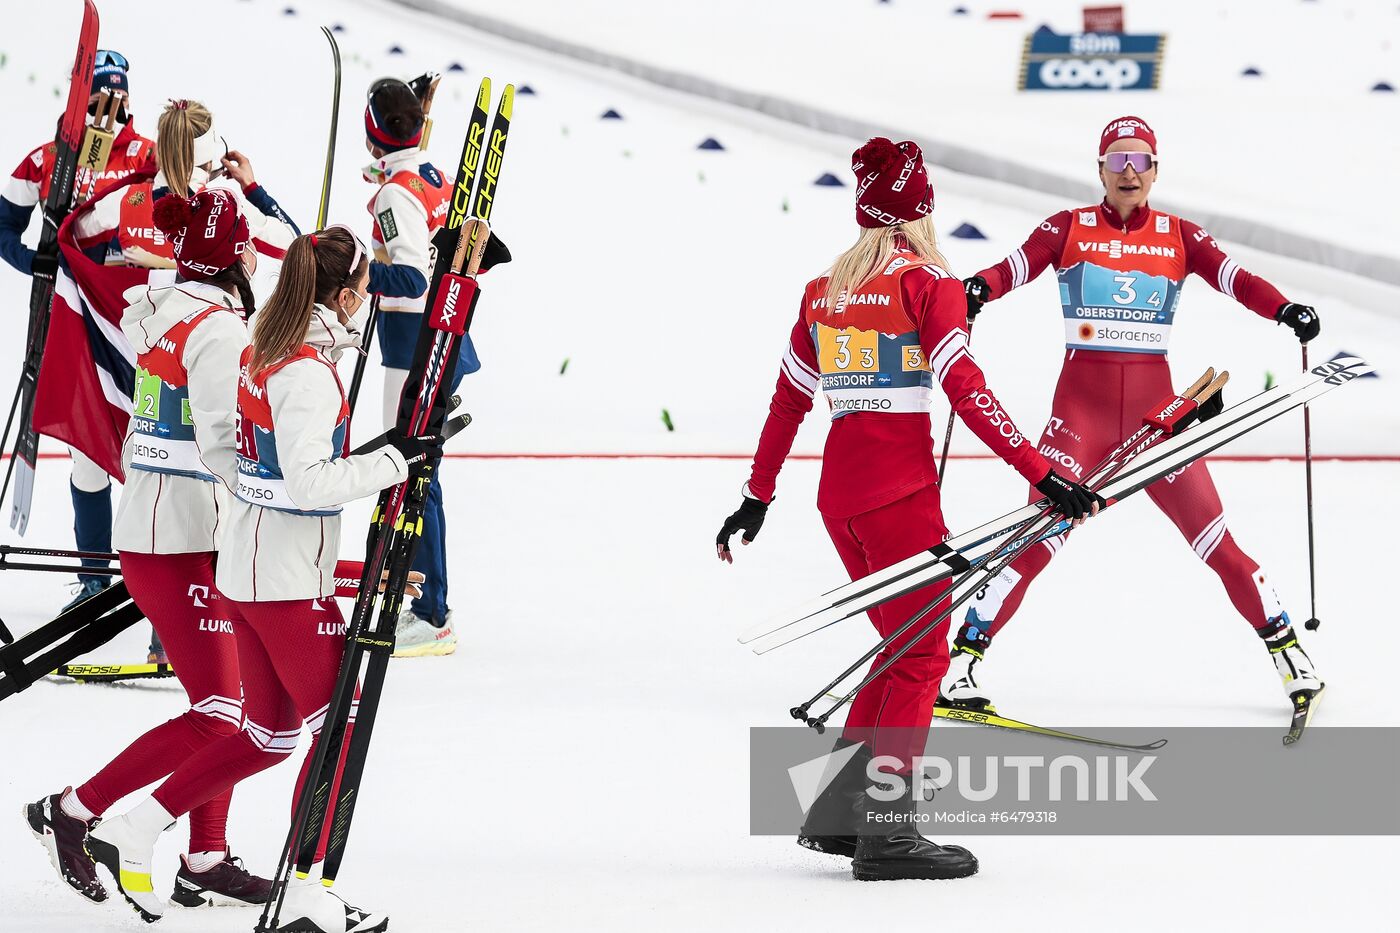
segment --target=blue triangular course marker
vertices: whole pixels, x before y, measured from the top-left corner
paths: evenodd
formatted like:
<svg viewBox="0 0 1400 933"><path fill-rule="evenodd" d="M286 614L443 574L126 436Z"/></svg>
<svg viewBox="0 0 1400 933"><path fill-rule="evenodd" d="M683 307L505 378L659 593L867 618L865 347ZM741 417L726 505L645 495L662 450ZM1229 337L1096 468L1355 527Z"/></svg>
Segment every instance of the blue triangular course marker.
<svg viewBox="0 0 1400 933"><path fill-rule="evenodd" d="M535 96L536 94L535 90L528 84L522 84L517 88L516 93L517 96Z"/></svg>
<svg viewBox="0 0 1400 933"><path fill-rule="evenodd" d="M966 6L958 6L953 9L952 14L955 15L967 15L969 11Z"/></svg>
<svg viewBox="0 0 1400 933"><path fill-rule="evenodd" d="M297 16L297 10L293 7L289 6L283 9L283 16Z"/></svg>
<svg viewBox="0 0 1400 933"><path fill-rule="evenodd" d="M1393 85L1385 81L1381 81L1372 86L1371 91L1376 92L1394 92L1395 89Z"/></svg>
<svg viewBox="0 0 1400 933"><path fill-rule="evenodd" d="M815 180L814 184L818 186L844 187L844 183L836 176L830 173L824 173Z"/></svg>
<svg viewBox="0 0 1400 933"><path fill-rule="evenodd" d="M608 119L619 120L623 119L621 114L614 109L608 108L600 117L600 119Z"/></svg>
<svg viewBox="0 0 1400 933"><path fill-rule="evenodd" d="M708 137L696 146L699 150L720 151L724 151L725 147L716 139L712 137Z"/></svg>
<svg viewBox="0 0 1400 933"><path fill-rule="evenodd" d="M1249 76L1253 77L1262 76L1262 72L1257 67L1249 66L1241 71L1241 76Z"/></svg>
<svg viewBox="0 0 1400 933"><path fill-rule="evenodd" d="M1355 355L1344 351L1340 351L1327 361L1332 362L1342 358L1351 357ZM1379 374L1374 371L1361 376L1358 378L1379 378Z"/></svg>
<svg viewBox="0 0 1400 933"><path fill-rule="evenodd" d="M388 50L388 54L393 55L400 55L404 54L404 50L401 46L397 45L392 45Z"/></svg>
<svg viewBox="0 0 1400 933"><path fill-rule="evenodd" d="M343 33L346 31L346 27L343 24L337 23L331 27L332 33Z"/></svg>
<svg viewBox="0 0 1400 933"><path fill-rule="evenodd" d="M459 62L454 61L448 66L447 71L450 72L465 72L466 70L464 66Z"/></svg>
<svg viewBox="0 0 1400 933"><path fill-rule="evenodd" d="M964 222L951 232L950 236L962 239L988 239L980 230L980 229L968 222Z"/></svg>

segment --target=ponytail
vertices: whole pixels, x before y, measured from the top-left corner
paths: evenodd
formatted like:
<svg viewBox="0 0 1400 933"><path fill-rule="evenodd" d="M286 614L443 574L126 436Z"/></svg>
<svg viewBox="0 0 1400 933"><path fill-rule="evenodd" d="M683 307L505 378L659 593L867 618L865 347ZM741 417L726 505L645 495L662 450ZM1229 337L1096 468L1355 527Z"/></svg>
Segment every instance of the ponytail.
<svg viewBox="0 0 1400 933"><path fill-rule="evenodd" d="M287 250L276 287L258 314L253 329L249 376L253 377L296 352L302 346L316 303L328 304L342 288L349 286L364 272L368 259L361 251L352 234L344 228L334 227L312 234L298 236ZM350 269L358 252L360 260Z"/></svg>
<svg viewBox="0 0 1400 933"><path fill-rule="evenodd" d="M208 131L212 125L212 115L201 102L186 100L172 100L159 117L157 125L156 160L172 192L187 197L193 194L190 184L194 169L194 140Z"/></svg>
<svg viewBox="0 0 1400 933"><path fill-rule="evenodd" d="M242 309L242 315L245 320L256 312L255 299L247 273L242 262L238 261L213 276L203 280L230 292L237 293ZM252 249L251 243L245 248Z"/></svg>

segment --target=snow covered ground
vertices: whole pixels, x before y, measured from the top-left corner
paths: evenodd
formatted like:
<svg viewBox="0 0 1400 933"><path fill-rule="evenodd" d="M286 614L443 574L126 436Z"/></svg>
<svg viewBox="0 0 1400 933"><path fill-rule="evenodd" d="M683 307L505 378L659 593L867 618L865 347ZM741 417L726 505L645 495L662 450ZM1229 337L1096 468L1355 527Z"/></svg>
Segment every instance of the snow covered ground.
<svg viewBox="0 0 1400 933"><path fill-rule="evenodd" d="M728 568L714 560L711 541L748 471L742 460L453 459L447 467L454 597L463 645L455 658L394 663L342 884L346 897L392 913L394 930L794 930L913 921L992 929L1084 929L1086 910L1141 931L1283 925L1336 930L1381 928L1392 841L1362 838L976 838L983 873L959 885L853 885L842 862L747 833L747 728L788 723L785 711L870 643L859 620L759 660L732 640L739 629L842 578L813 506L819 464L790 462L764 534ZM851 240L849 190L811 187L820 172L844 174L852 142L796 130L513 46L370 0L209 2L207 25L237 45L229 62L146 25L188 20L188 5L168 0L105 0L103 43L131 56L137 118L148 131L165 97L204 98L231 144L246 149L268 189L301 221L312 216L319 183L329 68L316 24L341 21L346 87L332 218L365 227L359 127L362 88L376 76L465 64L439 91L433 157L443 166L454 159L470 95L482 73L534 87L518 104L496 218L518 261L489 277L474 332L486 368L464 386L475 421L457 449L463 453L748 453L753 446L802 284ZM1279 725L1284 708L1269 661L1210 575L1145 500L1131 500L1084 531L1032 591L986 674L1006 712L1060 726ZM1399 725L1387 664L1400 646L1382 570L1400 467L1391 461L1317 465L1321 629L1306 642L1331 685L1317 725ZM7 808L82 779L144 727L180 712L182 695L169 683L109 688L43 682L0 706L0 799ZM1400 323L1391 289L1343 289L1324 271L1236 249L1235 257L1323 313L1315 359L1342 349L1370 357L1384 377L1348 386L1315 406L1315 448L1327 454L1400 455ZM1270 569L1295 617L1307 615L1301 464L1222 461L1213 467L1240 543ZM1047 415L1061 340L1053 283L1042 279L979 318L974 347L993 385L1024 427ZM1296 341L1196 281L1179 316L1173 363L1182 382L1208 363L1234 372L1233 398L1299 366ZM0 828L0 929L30 931L133 929L141 924L124 906L91 907L63 889L17 819ZM2 147L14 161L51 129L78 15L65 3L51 31L14 27L1 42L0 92L13 108ZM940 231L971 220L991 239L945 242L962 275L1002 257L1060 201L935 170ZM294 773L289 763L247 782L234 801L231 842L254 869L271 870ZM958 459L949 470L948 523L957 530L1024 501L1020 482L998 462ZM18 631L45 621L68 594L57 577L9 575L0 613ZM41 463L31 542L64 546L69 517L62 462ZM27 283L1 269L0 386L14 383ZM1267 456L1298 453L1300 419L1292 416L1232 449ZM172 930L249 930L246 911L172 912L161 925ZM1287 897L1278 888L1300 849L1323 851ZM143 632L132 630L97 655L126 660L143 652ZM1301 183L1313 183L1320 162L1274 148ZM800 452L818 453L825 428L813 417L797 441ZM159 850L158 876L172 878L179 846L173 838ZM1197 193L1187 175L1162 179L1182 200ZM363 527L366 503L347 512L347 528ZM563 29L573 8L561 3L548 18ZM961 429L954 450L980 452ZM695 151L711 135L728 151Z"/></svg>
<svg viewBox="0 0 1400 933"><path fill-rule="evenodd" d="M1074 0L911 2L907 0L712 0L703 4L652 3L647 0L511 0L445 0L450 4L561 38L678 71L986 151L997 157L1092 183L1096 140L1107 121L1125 112L1143 115L1158 132L1163 162L1164 200L1274 224L1282 228L1394 257L1400 249L1389 220L1400 208L1400 192L1372 184L1358 192L1355 155L1374 167L1400 161L1400 94L1369 92L1381 80L1400 88L1400 12L1394 4L1351 0L1239 0L1227 4L1145 0L1123 3L1128 32L1167 34L1160 90L1109 94L1016 91L1024 37L1042 23L1063 34L1082 30L1082 3ZM990 11L1021 11L1022 19L987 19ZM882 76L878 92L857 77L862 73ZM1241 75L1248 66L1263 72L1258 78ZM835 37L856 37L837 46Z"/></svg>

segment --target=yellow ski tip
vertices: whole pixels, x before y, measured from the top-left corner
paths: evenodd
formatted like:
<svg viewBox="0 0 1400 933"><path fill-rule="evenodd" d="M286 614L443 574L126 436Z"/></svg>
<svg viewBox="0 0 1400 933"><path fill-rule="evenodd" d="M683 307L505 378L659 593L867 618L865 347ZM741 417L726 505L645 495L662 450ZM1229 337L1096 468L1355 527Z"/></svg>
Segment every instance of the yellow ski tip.
<svg viewBox="0 0 1400 933"><path fill-rule="evenodd" d="M507 84L504 89L499 107L500 113L508 120L512 119L513 103L515 92L515 88L513 84Z"/></svg>
<svg viewBox="0 0 1400 933"><path fill-rule="evenodd" d="M477 106L483 110L489 110L489 105L491 97L491 82L489 77L483 77L479 86L477 101Z"/></svg>

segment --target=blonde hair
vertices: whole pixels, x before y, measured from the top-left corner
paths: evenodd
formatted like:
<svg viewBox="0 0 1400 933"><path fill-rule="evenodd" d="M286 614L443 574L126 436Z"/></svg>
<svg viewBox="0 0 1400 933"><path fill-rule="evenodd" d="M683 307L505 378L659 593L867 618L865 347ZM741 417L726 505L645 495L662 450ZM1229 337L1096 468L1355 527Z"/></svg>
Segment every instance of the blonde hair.
<svg viewBox="0 0 1400 933"><path fill-rule="evenodd" d="M194 193L189 187L194 169L194 140L209 130L212 125L212 114L201 102L188 100L171 100L157 120L156 161L172 191L186 197Z"/></svg>
<svg viewBox="0 0 1400 933"><path fill-rule="evenodd" d="M862 228L857 242L835 259L829 275L826 297L827 307L834 310L842 296L859 288L876 276L888 263L898 249L905 249L949 272L949 264L938 249L936 234L931 217L926 215L908 223L875 228Z"/></svg>

